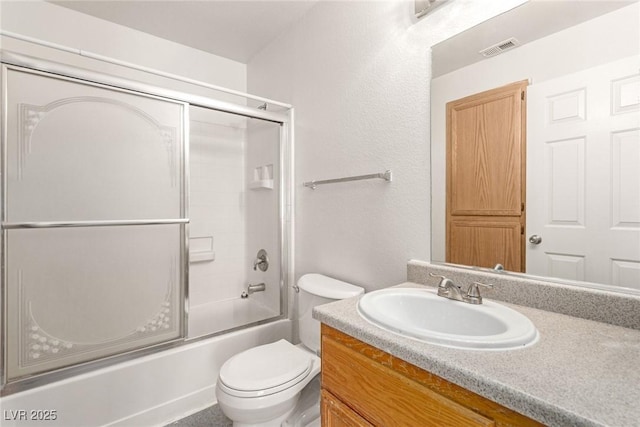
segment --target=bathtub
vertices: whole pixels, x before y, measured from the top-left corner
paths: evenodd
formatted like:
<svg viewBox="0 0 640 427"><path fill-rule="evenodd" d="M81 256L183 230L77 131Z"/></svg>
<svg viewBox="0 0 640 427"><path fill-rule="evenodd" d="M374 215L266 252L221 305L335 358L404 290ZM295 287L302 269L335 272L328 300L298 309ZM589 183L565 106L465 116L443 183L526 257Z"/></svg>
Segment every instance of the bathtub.
<svg viewBox="0 0 640 427"><path fill-rule="evenodd" d="M146 356L43 386L0 398L0 423L3 427L50 426L70 427L111 426L162 426L216 403L215 385L219 370L223 363L235 353L254 346L275 341L282 338L291 339L291 320L285 319L206 339Z"/></svg>
<svg viewBox="0 0 640 427"><path fill-rule="evenodd" d="M244 299L237 298L207 303L190 307L189 314L189 337L195 338L205 335L235 328L239 325L246 325L272 318L278 317L279 313L263 305L254 297Z"/></svg>

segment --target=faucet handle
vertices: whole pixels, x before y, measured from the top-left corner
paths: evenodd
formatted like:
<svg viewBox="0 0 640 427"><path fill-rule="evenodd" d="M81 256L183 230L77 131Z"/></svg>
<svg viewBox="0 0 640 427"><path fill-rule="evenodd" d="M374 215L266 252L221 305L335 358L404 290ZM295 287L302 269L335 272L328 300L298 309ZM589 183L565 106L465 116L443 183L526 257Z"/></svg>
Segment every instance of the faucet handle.
<svg viewBox="0 0 640 427"><path fill-rule="evenodd" d="M479 290L479 287L493 288L493 284L486 284L478 282L473 282L469 287L467 293L467 299L470 303L475 304L482 304L482 297Z"/></svg>
<svg viewBox="0 0 640 427"><path fill-rule="evenodd" d="M429 275L432 277L436 277L440 279L440 281L438 285L439 288L446 288L449 286L455 286L452 280L447 278L447 277L441 275L437 275L430 272Z"/></svg>
<svg viewBox="0 0 640 427"><path fill-rule="evenodd" d="M460 289L452 280L441 275L437 275L430 272L430 276L440 278L438 285L437 293L439 297L440 296L458 300L462 300Z"/></svg>

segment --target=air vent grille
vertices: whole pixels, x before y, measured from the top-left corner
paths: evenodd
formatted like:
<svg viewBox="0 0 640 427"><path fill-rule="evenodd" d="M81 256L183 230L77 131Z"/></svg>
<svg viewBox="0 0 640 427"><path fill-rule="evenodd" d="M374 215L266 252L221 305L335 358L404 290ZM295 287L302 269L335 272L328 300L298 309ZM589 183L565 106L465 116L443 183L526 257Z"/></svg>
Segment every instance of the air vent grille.
<svg viewBox="0 0 640 427"><path fill-rule="evenodd" d="M486 57L491 57L516 47L520 44L518 40L512 37L506 40L504 40L498 43L479 51L479 53Z"/></svg>

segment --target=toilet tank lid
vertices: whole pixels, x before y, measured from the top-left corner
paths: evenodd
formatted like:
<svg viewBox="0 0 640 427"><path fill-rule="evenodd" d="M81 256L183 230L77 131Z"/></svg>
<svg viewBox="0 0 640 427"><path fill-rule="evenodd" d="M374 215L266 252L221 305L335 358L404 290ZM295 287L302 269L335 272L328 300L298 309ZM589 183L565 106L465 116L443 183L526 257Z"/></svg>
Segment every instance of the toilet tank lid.
<svg viewBox="0 0 640 427"><path fill-rule="evenodd" d="M298 287L311 294L326 298L335 299L344 299L360 295L364 293L364 288L326 276L320 274L312 273L301 276L298 282Z"/></svg>

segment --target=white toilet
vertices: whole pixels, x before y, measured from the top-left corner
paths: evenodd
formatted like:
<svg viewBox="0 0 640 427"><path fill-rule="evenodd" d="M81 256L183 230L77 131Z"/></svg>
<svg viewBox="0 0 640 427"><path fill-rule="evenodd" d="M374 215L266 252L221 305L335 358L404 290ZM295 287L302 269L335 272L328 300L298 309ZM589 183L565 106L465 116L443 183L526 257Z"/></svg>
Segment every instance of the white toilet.
<svg viewBox="0 0 640 427"><path fill-rule="evenodd" d="M312 381L320 371L320 359L318 355L320 347L320 323L312 318L313 307L336 300L348 298L362 294L365 289L319 274L306 274L299 279L298 311L299 329L301 344L294 345L285 340L252 348L235 355L225 362L221 369L216 386L216 393L219 405L224 414L233 421L234 427L280 427L285 421L285 425L308 425L317 420L319 395L319 381ZM307 398L299 400L302 390L309 385L305 391ZM309 395L316 401L310 403Z"/></svg>

